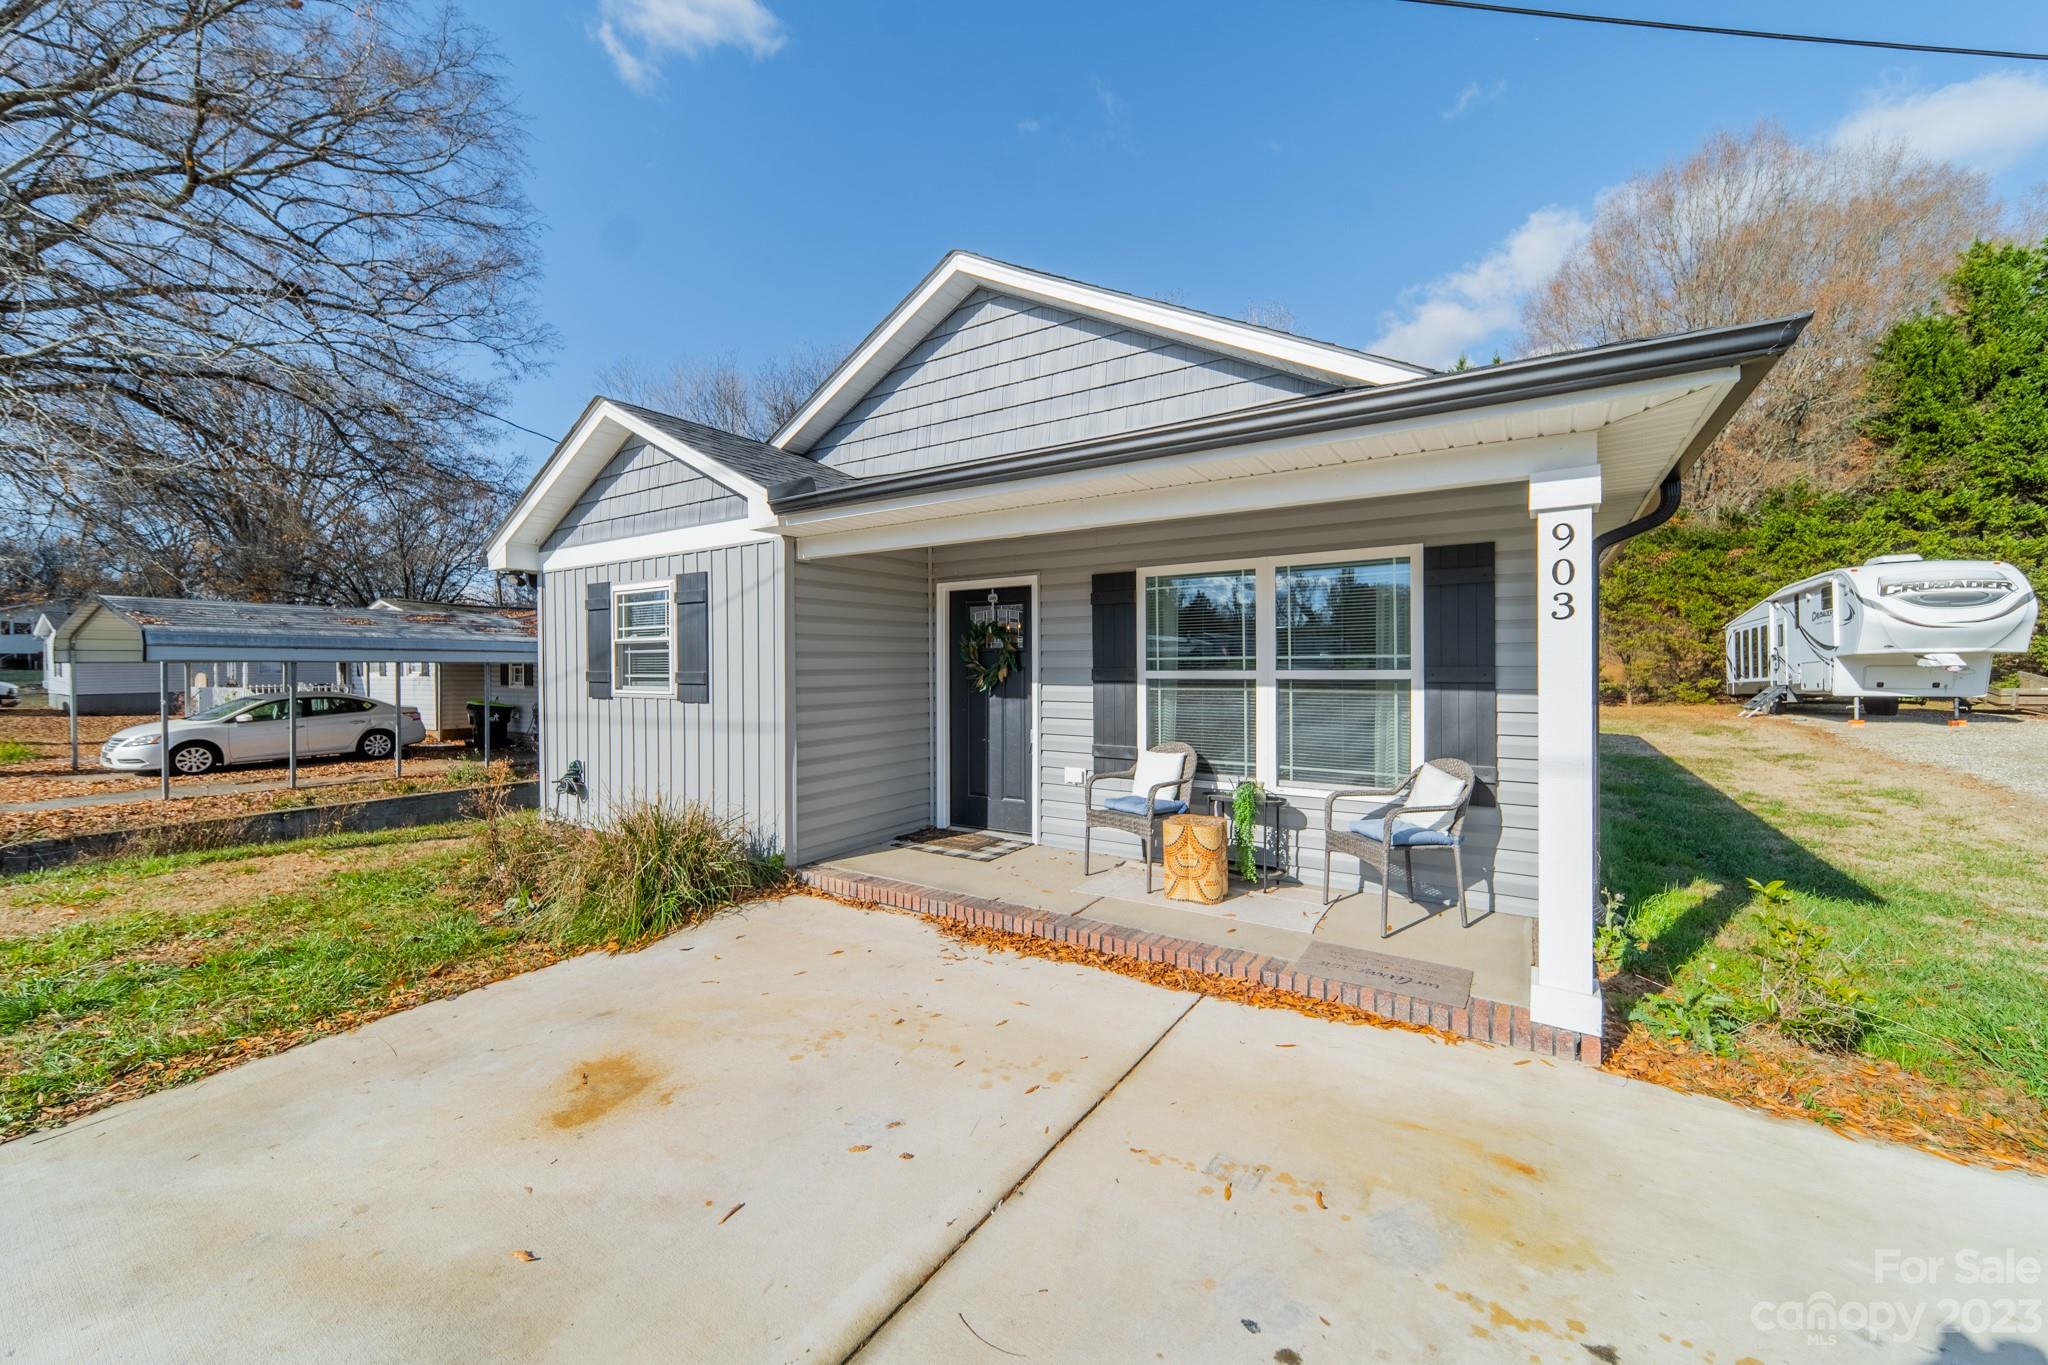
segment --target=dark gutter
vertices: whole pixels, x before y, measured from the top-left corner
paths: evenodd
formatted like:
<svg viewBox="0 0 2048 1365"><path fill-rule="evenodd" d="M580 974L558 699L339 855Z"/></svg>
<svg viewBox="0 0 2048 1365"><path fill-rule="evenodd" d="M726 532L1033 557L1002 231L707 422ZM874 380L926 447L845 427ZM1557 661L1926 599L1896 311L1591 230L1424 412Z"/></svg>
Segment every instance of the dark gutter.
<svg viewBox="0 0 2048 1365"><path fill-rule="evenodd" d="M1269 440L1376 425L1732 365L1743 366L1744 377L1679 462L1688 465L1781 354L1794 343L1811 317L1810 313L1765 322L1689 332L1295 400L1246 411L986 460L864 480L838 487L803 490L785 486L770 490L770 506L780 514L811 511L900 496L979 487Z"/></svg>

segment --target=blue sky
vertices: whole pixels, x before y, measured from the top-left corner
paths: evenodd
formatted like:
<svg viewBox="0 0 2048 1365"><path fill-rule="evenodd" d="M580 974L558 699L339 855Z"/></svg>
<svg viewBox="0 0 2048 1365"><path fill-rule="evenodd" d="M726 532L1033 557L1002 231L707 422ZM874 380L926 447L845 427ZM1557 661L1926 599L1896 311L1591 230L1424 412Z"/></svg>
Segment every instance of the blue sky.
<svg viewBox="0 0 2048 1365"><path fill-rule="evenodd" d="M849 348L951 247L1235 316L1257 302L1284 305L1304 333L1430 363L1512 349L1517 300L1570 246L1602 189L1689 152L1711 133L1773 119L1803 139L1881 132L1985 171L2013 199L2048 181L2048 71L2026 64L1645 32L1361 0L1266 5L855 3L797 0L469 0L470 16L494 32L532 134L530 194L547 222L541 306L564 341L547 374L522 385L506 415L541 432L562 432L590 395L600 365L728 356L747 366L802 343ZM1937 6L1903 0L1820 0L1795 7L1756 1L1584 0L1589 11L1990 47L2048 51L2048 7L2028 0ZM511 448L534 461L546 443L514 433Z"/></svg>

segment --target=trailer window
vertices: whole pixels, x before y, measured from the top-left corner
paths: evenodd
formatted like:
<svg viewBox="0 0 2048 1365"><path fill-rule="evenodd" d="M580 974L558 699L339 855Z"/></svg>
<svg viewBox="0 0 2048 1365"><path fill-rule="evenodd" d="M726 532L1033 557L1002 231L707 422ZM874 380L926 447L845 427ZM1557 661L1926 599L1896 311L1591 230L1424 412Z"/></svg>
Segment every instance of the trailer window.
<svg viewBox="0 0 2048 1365"><path fill-rule="evenodd" d="M1817 615L1824 615L1831 614L1834 609L1834 593L1833 586L1831 582L1820 585L1818 592Z"/></svg>

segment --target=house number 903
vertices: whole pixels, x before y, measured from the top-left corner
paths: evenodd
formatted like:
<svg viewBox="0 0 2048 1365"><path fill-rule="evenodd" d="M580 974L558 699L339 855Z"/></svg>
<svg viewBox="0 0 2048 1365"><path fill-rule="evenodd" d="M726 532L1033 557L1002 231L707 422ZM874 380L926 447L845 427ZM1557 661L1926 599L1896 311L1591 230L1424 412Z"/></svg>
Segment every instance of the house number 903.
<svg viewBox="0 0 2048 1365"><path fill-rule="evenodd" d="M1553 608L1550 613L1553 620L1569 620L1576 614L1575 594L1568 588L1576 579L1576 563L1566 552L1576 539L1576 529L1568 522L1560 521L1552 526L1550 534L1559 552L1551 562L1549 572L1551 579L1561 590L1552 593Z"/></svg>

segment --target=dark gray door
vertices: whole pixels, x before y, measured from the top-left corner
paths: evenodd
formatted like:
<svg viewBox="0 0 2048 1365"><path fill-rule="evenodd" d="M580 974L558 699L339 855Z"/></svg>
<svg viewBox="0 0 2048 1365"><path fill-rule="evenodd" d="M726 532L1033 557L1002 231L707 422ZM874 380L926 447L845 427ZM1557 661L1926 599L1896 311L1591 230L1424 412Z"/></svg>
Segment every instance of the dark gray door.
<svg viewBox="0 0 2048 1365"><path fill-rule="evenodd" d="M947 643L950 676L949 761L951 791L950 816L955 825L1030 835L1031 827L1031 766L1030 587L961 590L951 594ZM992 620L1016 625L1018 661L1006 679L992 691L982 692L975 685L958 649L971 622ZM998 653L991 649L984 657L993 662Z"/></svg>

